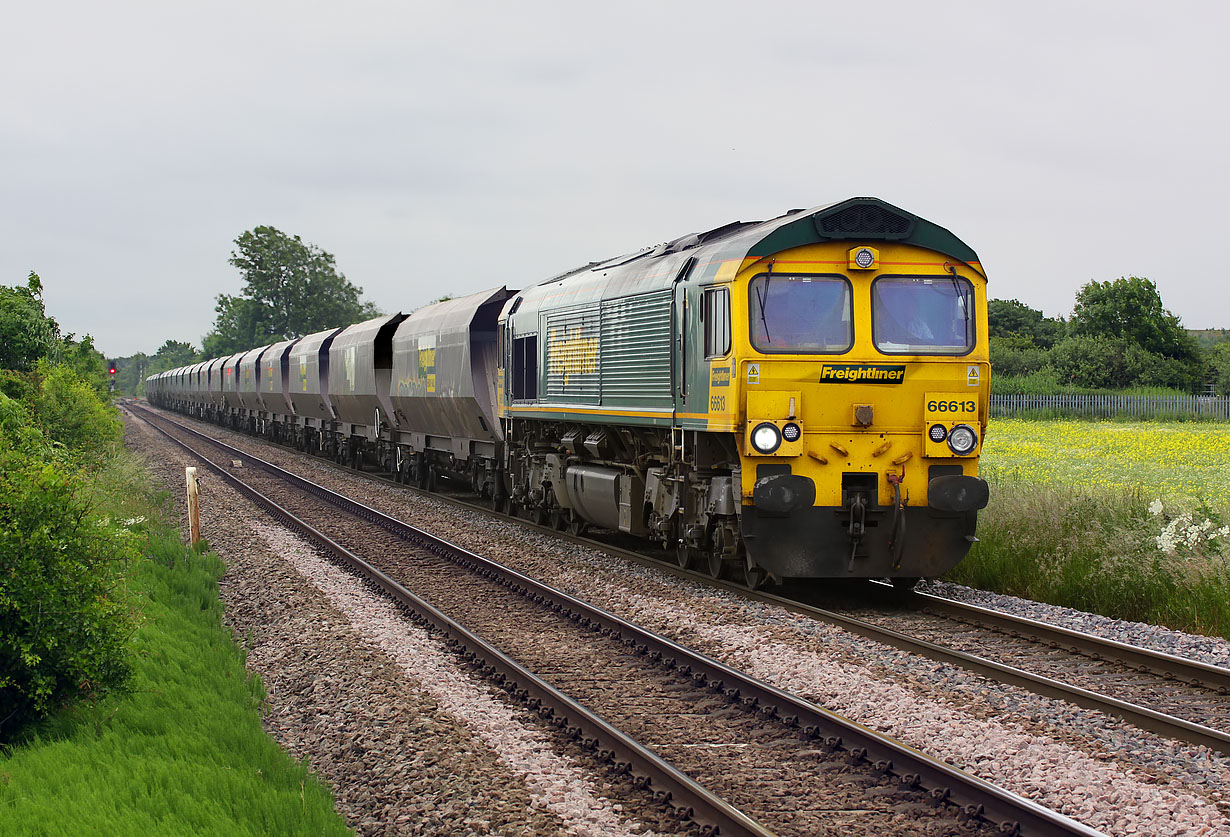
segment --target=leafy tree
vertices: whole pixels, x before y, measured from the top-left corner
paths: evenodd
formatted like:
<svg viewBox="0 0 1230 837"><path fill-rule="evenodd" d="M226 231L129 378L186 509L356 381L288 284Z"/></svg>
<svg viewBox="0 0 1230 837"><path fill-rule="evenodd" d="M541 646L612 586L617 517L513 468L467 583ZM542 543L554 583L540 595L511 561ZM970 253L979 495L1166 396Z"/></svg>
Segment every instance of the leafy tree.
<svg viewBox="0 0 1230 837"><path fill-rule="evenodd" d="M1078 336L1097 336L1126 339L1151 353L1181 359L1199 356L1196 343L1181 326L1179 318L1164 308L1157 286L1148 279L1132 276L1118 278L1112 282L1089 282L1078 292L1070 326L1071 333Z"/></svg>
<svg viewBox="0 0 1230 837"><path fill-rule="evenodd" d="M267 342L277 342L282 336L271 334L263 341L264 331L261 325L261 306L257 301L238 296L220 294L217 298L215 328L202 339L203 353L206 357L220 357L253 348Z"/></svg>
<svg viewBox="0 0 1230 837"><path fill-rule="evenodd" d="M1036 345L1048 349L1065 336L1066 324L1063 320L1044 317L1041 310L1031 308L1017 300L993 300L988 301L988 328L990 337L1018 337L1027 338Z"/></svg>
<svg viewBox="0 0 1230 837"><path fill-rule="evenodd" d="M334 257L321 249L269 226L259 226L235 238L236 249L229 260L243 275L246 284L238 296L218 295L215 327L202 341L208 357L243 351L257 346L367 319L379 313L373 304L360 301L362 289L349 282L336 268Z"/></svg>
<svg viewBox="0 0 1230 837"><path fill-rule="evenodd" d="M59 328L54 319L47 317L42 297L43 286L37 274L31 270L25 287L0 287L0 368L21 371L31 371L39 358L48 356L54 352L59 338Z"/></svg>
<svg viewBox="0 0 1230 837"><path fill-rule="evenodd" d="M177 341L168 339L157 351L154 358L160 365L165 364L166 369L174 368L195 363L199 359L197 351L190 343Z"/></svg>
<svg viewBox="0 0 1230 837"><path fill-rule="evenodd" d="M1157 286L1147 278L1128 276L1109 282L1088 282L1078 293L1070 327L1071 334L1080 337L1095 337L1124 341L1125 351L1135 347L1123 360L1133 369L1134 377L1125 385L1168 386L1199 392L1206 376L1206 367L1197 341L1181 326L1179 318L1164 308Z"/></svg>
<svg viewBox="0 0 1230 837"><path fill-rule="evenodd" d="M115 359L117 367L116 383L118 391L127 394L139 395L143 393L144 378L150 373L152 358L143 352L139 352L134 355Z"/></svg>
<svg viewBox="0 0 1230 837"><path fill-rule="evenodd" d="M1217 394L1221 396L1230 396L1230 342L1222 342L1213 347L1209 353L1208 358L1212 376Z"/></svg>
<svg viewBox="0 0 1230 837"><path fill-rule="evenodd" d="M72 370L101 397L108 398L110 381L106 366L106 357L94 347L92 336L87 334L79 342L74 339L75 335L71 333L64 337L56 344L55 349L47 358L53 362L67 367Z"/></svg>

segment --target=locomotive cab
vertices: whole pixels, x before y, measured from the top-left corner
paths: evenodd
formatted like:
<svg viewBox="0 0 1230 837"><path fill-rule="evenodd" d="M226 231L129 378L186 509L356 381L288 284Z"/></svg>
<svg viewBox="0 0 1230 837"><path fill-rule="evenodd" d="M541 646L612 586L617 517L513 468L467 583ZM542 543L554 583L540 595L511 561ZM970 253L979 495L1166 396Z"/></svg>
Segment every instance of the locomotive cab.
<svg viewBox="0 0 1230 837"><path fill-rule="evenodd" d="M987 484L978 477L978 458L986 425L990 371L986 332L986 281L977 259L950 245L945 253L906 241L856 237L852 240L834 240L788 249L745 264L731 282L732 321L747 325L736 330L730 354L710 361L710 382L732 380L735 410L712 417L735 425L740 457L740 528L749 571L779 578L806 576L915 578L942 574L962 559L973 542L977 513L988 502Z"/></svg>

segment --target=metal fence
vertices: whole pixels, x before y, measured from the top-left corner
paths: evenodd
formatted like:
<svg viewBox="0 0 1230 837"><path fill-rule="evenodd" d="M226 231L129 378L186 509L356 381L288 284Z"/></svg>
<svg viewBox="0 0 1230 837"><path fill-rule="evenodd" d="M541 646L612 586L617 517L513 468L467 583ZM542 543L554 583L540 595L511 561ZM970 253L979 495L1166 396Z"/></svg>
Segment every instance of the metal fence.
<svg viewBox="0 0 1230 837"><path fill-rule="evenodd" d="M1230 397L1189 396L1071 395L990 395L990 411L992 417L1008 417L1033 414L1090 418L1126 417L1143 419L1158 418L1200 418L1222 420L1230 420Z"/></svg>

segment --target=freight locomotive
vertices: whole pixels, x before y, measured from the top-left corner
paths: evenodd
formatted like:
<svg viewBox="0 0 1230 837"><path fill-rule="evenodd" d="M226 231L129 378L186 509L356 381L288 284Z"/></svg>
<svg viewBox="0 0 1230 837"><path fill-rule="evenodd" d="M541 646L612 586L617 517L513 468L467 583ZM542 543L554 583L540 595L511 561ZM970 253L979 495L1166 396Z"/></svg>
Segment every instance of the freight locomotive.
<svg viewBox="0 0 1230 837"><path fill-rule="evenodd" d="M573 270L519 291L499 288L161 373L146 380L149 401L361 466L365 463L432 490L440 477L464 482L498 509L578 532L590 526L637 535L664 545L679 564L752 585L792 578L889 578L900 584L941 574L961 560L975 540L977 513L988 504L988 485L976 474L988 414L989 382L985 273L975 252L946 229L875 198L852 199L759 222L738 222Z"/></svg>

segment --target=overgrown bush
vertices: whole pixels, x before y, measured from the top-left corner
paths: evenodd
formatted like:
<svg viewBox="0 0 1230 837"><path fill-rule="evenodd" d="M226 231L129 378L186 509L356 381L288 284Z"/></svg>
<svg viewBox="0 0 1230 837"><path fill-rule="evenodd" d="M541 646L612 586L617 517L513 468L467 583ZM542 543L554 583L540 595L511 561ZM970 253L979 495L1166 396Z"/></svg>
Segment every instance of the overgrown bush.
<svg viewBox="0 0 1230 837"><path fill-rule="evenodd" d="M994 373L1013 377L1026 376L1047 369L1050 364L1050 353L1048 349L1039 346L1030 338L1017 335L1002 336L990 336L990 351Z"/></svg>
<svg viewBox="0 0 1230 837"><path fill-rule="evenodd" d="M0 393L0 741L7 740L25 724L76 698L91 698L121 687L131 671L125 644L135 624L120 582L128 561L139 554L135 536L120 525L92 513L84 496L85 482L67 449L58 447L30 422L31 410ZM64 436L90 446L93 441L80 435L100 429L89 421L65 428ZM73 381L49 375L54 382L49 392L77 393ZM40 409L59 415L48 401Z"/></svg>
<svg viewBox="0 0 1230 837"><path fill-rule="evenodd" d="M1058 343L1050 352L1050 365L1056 372L1059 380L1075 387L1102 389L1121 389L1131 387L1157 387L1174 389L1189 393L1199 392L1204 380L1204 368L1198 360L1175 358L1151 352L1126 339L1101 336L1072 336Z"/></svg>
<svg viewBox="0 0 1230 837"><path fill-rule="evenodd" d="M39 385L33 399L34 417L50 438L77 454L92 460L101 460L119 444L122 438L122 426L112 409L101 401L94 388L71 369L62 365L54 365L44 360L39 363Z"/></svg>

